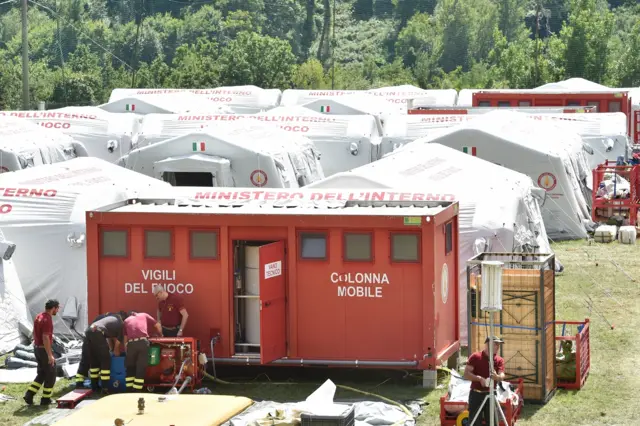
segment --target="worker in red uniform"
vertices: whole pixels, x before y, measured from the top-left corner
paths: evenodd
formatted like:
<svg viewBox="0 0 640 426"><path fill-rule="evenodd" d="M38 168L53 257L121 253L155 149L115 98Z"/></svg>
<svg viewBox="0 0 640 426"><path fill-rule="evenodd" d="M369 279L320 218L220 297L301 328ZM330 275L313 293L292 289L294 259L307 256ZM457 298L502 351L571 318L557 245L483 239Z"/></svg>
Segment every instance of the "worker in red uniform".
<svg viewBox="0 0 640 426"><path fill-rule="evenodd" d="M161 324L164 337L179 337L183 336L183 331L187 323L188 315L186 308L184 306L182 297L174 293L169 293L160 286L155 286L153 292L158 302L158 322Z"/></svg>
<svg viewBox="0 0 640 426"><path fill-rule="evenodd" d="M83 342L81 350L81 357L77 373L75 377L76 384L76 388L83 388L85 380L90 376L91 379L99 379L99 373L94 372L89 373L91 355L90 354L90 348L89 341L86 336L86 332L90 329L88 327L83 338ZM127 314L124 310L117 313L107 312L96 317L95 317L91 324L104 318L111 315L119 315L123 321L127 316ZM115 350L110 339L109 342L109 350L111 351Z"/></svg>
<svg viewBox="0 0 640 426"><path fill-rule="evenodd" d="M480 414L475 423L471 423L478 412L485 398L489 392L489 378L494 379L494 387L499 382L503 381L505 377L504 368L505 364L503 358L498 355L500 344L505 342L501 339L494 336L493 338L487 337L485 341L485 348L481 351L473 353L468 359L464 374L464 379L471 381L471 386L468 403L469 419L469 426L478 426L483 424L483 419L487 425L490 423L490 409L489 400L485 403ZM493 340L493 360L491 370L489 360L489 345L491 340Z"/></svg>
<svg viewBox="0 0 640 426"><path fill-rule="evenodd" d="M124 329L123 334L126 353L126 385L127 391L139 392L142 391L144 384L144 379L148 362L149 337L154 334L162 337L162 329L160 323L147 313L142 313L130 312L128 317L124 322Z"/></svg>
<svg viewBox="0 0 640 426"><path fill-rule="evenodd" d="M56 380L56 363L52 348L53 340L53 316L57 315L60 307L58 300L52 299L45 302L45 311L37 315L34 321L33 333L34 345L35 349L34 352L37 363L37 373L36 377L27 390L23 398L27 404L32 405L34 397L41 388L42 390L41 405L48 405L52 402L51 398Z"/></svg>

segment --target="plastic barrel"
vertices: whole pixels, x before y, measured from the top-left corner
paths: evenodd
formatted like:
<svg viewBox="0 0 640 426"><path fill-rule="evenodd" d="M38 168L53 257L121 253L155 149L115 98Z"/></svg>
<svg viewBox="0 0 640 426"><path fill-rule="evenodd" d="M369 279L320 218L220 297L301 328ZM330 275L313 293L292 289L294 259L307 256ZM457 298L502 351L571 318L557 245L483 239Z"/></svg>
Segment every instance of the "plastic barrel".
<svg viewBox="0 0 640 426"><path fill-rule="evenodd" d="M121 356L117 357L112 355L111 360L111 370L109 386L109 390L113 392L122 392L126 391L126 375L125 356Z"/></svg>
<svg viewBox="0 0 640 426"><path fill-rule="evenodd" d="M148 354L149 354L148 362L149 366L155 366L159 364L160 360L160 347L156 346L151 346L150 345Z"/></svg>

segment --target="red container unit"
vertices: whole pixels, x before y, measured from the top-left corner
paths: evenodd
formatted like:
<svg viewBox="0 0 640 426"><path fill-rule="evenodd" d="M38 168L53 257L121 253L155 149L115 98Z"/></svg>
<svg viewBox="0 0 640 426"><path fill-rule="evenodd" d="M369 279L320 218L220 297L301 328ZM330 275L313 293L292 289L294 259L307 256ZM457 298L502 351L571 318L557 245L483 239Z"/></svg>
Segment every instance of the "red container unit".
<svg viewBox="0 0 640 426"><path fill-rule="evenodd" d="M184 334L201 340L203 352L209 352L210 342L215 341L214 356L219 363L424 369L425 386L435 386L435 368L459 350L458 297L458 206L451 195L374 190L347 192L239 189L212 191L182 187L168 193L154 194L87 213L88 297L89 316L115 309L146 311L155 316L156 306L151 287L158 285L183 295L190 318Z"/></svg>
<svg viewBox="0 0 640 426"><path fill-rule="evenodd" d="M443 107L436 106L432 107L423 107L409 108L407 112L413 115L468 115L479 114L498 109L498 107L467 107L463 106ZM577 106L555 107L524 107L510 107L510 110L516 111L529 114L541 114L545 113L549 114L572 113L584 113L595 112L597 108L589 106L585 107Z"/></svg>
<svg viewBox="0 0 640 426"><path fill-rule="evenodd" d="M539 89L517 90L506 90L479 91L472 94L472 107L570 107L595 107L598 112L622 112L627 116L628 124L628 135L633 135L634 118L632 114L632 104L628 91L613 90L609 91L572 91L554 90L544 91Z"/></svg>
<svg viewBox="0 0 640 426"><path fill-rule="evenodd" d="M601 222L605 221L612 216L618 215L628 219L631 226L635 226L637 222L640 209L640 166L634 165L629 165L619 166L613 161L608 161L593 170L592 209L592 220L595 222ZM614 182L621 178L628 182L630 188L628 193L620 194L616 184L613 188L613 193L617 195L612 198L604 197L599 188L601 182L605 181L605 178L609 179L614 178Z"/></svg>
<svg viewBox="0 0 640 426"><path fill-rule="evenodd" d="M569 342L572 347L573 355L573 359L566 360L567 364L558 361L556 365L557 375L557 386L564 389L579 390L583 387L590 372L590 320L586 318L584 322L556 321L556 326L561 326L556 332L556 336L555 340L561 345L565 342ZM570 369L575 371L575 376L564 375L563 372L558 370L564 368L565 365L576 366ZM567 326L577 328L576 333L572 334L566 331Z"/></svg>

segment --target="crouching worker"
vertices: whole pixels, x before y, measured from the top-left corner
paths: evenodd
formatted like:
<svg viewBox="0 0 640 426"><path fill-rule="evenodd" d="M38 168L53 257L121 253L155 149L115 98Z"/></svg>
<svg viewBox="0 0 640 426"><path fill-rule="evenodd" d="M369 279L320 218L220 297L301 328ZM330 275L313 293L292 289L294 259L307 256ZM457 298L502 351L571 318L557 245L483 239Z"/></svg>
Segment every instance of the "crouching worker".
<svg viewBox="0 0 640 426"><path fill-rule="evenodd" d="M120 346L123 342L123 320L120 315L108 315L91 324L85 335L88 342L90 357L90 368L91 386L93 391L99 391L101 388L103 393L107 392L110 379L111 355L111 349L113 349L114 355L119 356L120 352Z"/></svg>
<svg viewBox="0 0 640 426"><path fill-rule="evenodd" d="M54 299L47 301L45 305L45 311L37 315L34 321L33 335L35 350L34 350L37 363L37 374L35 379L30 385L23 398L27 404L32 405L34 397L41 388L42 390L41 405L48 405L52 403L51 397L56 380L56 366L55 359L52 348L53 338L53 316L57 315L59 308L59 302Z"/></svg>
<svg viewBox="0 0 640 426"><path fill-rule="evenodd" d="M76 384L76 388L83 388L85 380L90 377L91 379L99 379L99 369L98 372L93 371L90 376L89 371L91 360L91 355L89 341L86 335L89 327L85 330L85 334L82 340L83 340L81 352L81 357L77 373L75 377ZM91 324L92 324L108 316L119 316L123 321L127 315L123 310L118 313L106 312L95 317ZM110 350L114 350L111 340L109 340Z"/></svg>
<svg viewBox="0 0 640 426"><path fill-rule="evenodd" d="M162 329L160 323L147 313L138 313L132 312L128 318L124 321L124 341L126 353L125 366L126 364L126 385L127 391L141 392L144 386L144 380L148 364L149 338L153 334L158 336L162 336Z"/></svg>

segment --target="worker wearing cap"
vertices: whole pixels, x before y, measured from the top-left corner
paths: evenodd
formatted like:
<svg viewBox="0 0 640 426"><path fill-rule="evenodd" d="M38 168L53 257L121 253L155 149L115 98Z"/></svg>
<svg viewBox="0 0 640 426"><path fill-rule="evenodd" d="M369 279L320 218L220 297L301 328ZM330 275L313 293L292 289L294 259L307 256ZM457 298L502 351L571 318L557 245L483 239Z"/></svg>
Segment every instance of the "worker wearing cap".
<svg viewBox="0 0 640 426"><path fill-rule="evenodd" d="M147 313L138 313L132 312L128 318L124 321L124 342L126 350L126 357L125 361L126 369L126 385L127 391L139 392L143 389L148 361L149 338L154 331L156 335L162 336L162 329L160 323Z"/></svg>
<svg viewBox="0 0 640 426"><path fill-rule="evenodd" d="M89 346L91 387L95 391L99 391L101 386L104 393L107 391L108 384L110 380L111 350L113 349L114 355L119 356L120 352L120 347L123 342L123 318L118 314L107 315L91 324L85 334Z"/></svg>
<svg viewBox="0 0 640 426"><path fill-rule="evenodd" d="M36 377L27 390L23 398L27 404L32 405L34 397L41 388L42 390L41 405L48 405L52 403L51 398L56 380L56 363L52 348L53 340L53 316L57 315L60 308L58 300L52 299L45 302L45 311L36 316L33 327L34 351L37 363L37 373Z"/></svg>
<svg viewBox="0 0 640 426"><path fill-rule="evenodd" d="M183 302L182 297L174 293L169 293L160 286L155 286L153 290L155 296L158 302L158 321L162 327L162 332L164 337L181 337L187 322L188 314Z"/></svg>
<svg viewBox="0 0 640 426"><path fill-rule="evenodd" d="M469 422L473 421L481 406L485 398L489 393L489 379L492 378L496 384L505 379L504 366L504 359L497 354L499 350L500 346L505 341L495 336L493 338L487 337L485 341L485 348L481 351L473 353L468 359L464 374L464 379L471 381L471 388L468 402ZM490 421L490 407L488 399L475 423L469 423L469 426L478 426L483 424L483 419L488 425ZM490 340L493 340L493 361L491 371L489 360L489 348Z"/></svg>
<svg viewBox="0 0 640 426"><path fill-rule="evenodd" d="M76 388L83 388L85 380L89 377L90 359L90 347L89 342L86 336L86 332L89 328L86 329L82 340L81 357L77 373L75 377L76 384ZM123 310L117 313L106 312L95 317L91 324L92 324L110 315L119 315L121 319L125 319L127 315ZM99 379L99 370L98 373L92 373L92 378ZM112 343L109 339L110 350L113 351Z"/></svg>

